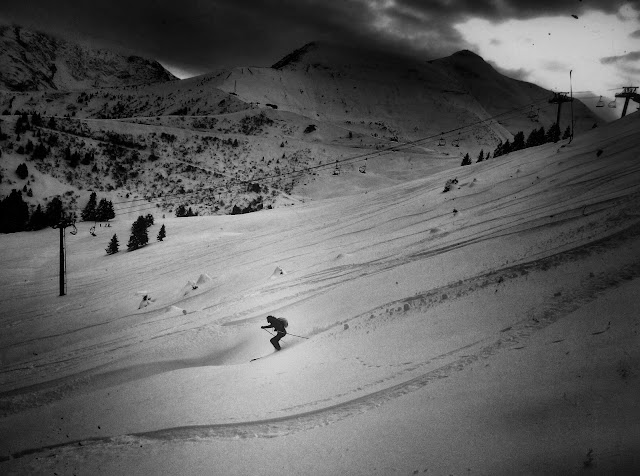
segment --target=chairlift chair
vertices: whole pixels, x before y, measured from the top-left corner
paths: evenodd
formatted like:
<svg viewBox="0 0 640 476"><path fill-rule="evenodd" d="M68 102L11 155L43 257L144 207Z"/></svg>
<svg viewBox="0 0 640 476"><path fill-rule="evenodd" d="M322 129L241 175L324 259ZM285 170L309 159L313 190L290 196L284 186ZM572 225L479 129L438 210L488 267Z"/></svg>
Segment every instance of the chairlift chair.
<svg viewBox="0 0 640 476"><path fill-rule="evenodd" d="M600 96L600 97L597 103L596 102L596 107L604 107L604 101L602 100L602 96Z"/></svg>
<svg viewBox="0 0 640 476"><path fill-rule="evenodd" d="M452 141L452 145L455 147L459 147L460 137L460 133L458 133L458 137Z"/></svg>
<svg viewBox="0 0 640 476"><path fill-rule="evenodd" d="M360 166L358 170L359 170L360 173L366 173L366 166L367 162L366 161L367 160L366 158L364 163L364 164Z"/></svg>
<svg viewBox="0 0 640 476"><path fill-rule="evenodd" d="M611 108L616 108L617 106L616 100L615 99L613 100L608 103L608 107Z"/></svg>
<svg viewBox="0 0 640 476"><path fill-rule="evenodd" d="M443 136L441 135L440 139L439 140L437 145L442 147L446 145L446 142Z"/></svg>
<svg viewBox="0 0 640 476"><path fill-rule="evenodd" d="M340 173L340 171L339 162L336 160L335 168L333 172L333 175L339 175Z"/></svg>

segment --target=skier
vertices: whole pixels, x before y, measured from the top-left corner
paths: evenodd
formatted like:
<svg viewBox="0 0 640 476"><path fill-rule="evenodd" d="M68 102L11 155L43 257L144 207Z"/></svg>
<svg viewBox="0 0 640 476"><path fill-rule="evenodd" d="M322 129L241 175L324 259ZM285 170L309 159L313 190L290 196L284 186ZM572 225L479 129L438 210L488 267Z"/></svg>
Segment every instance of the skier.
<svg viewBox="0 0 640 476"><path fill-rule="evenodd" d="M266 318L269 325L260 327L264 329L272 328L276 331L276 335L269 340L277 351L281 350L279 342L287 333L285 328L288 324L286 319L277 318L271 315Z"/></svg>

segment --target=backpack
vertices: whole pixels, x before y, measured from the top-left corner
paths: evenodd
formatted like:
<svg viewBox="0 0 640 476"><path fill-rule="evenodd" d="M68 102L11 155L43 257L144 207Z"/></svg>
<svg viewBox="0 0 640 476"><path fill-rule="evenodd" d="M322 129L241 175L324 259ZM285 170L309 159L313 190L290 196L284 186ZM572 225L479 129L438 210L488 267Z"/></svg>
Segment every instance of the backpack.
<svg viewBox="0 0 640 476"><path fill-rule="evenodd" d="M288 322L286 318L277 318L283 325L286 329L288 326Z"/></svg>

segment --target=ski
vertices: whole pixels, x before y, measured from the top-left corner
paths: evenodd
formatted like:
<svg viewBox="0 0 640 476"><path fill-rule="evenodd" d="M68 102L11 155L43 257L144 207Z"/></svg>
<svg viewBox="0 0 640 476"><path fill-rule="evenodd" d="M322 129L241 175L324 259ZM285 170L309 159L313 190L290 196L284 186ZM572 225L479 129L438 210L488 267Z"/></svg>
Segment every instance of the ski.
<svg viewBox="0 0 640 476"><path fill-rule="evenodd" d="M265 355L264 355L260 357L254 358L249 361L250 362L264 358L268 357L278 352L279 351L275 351L269 354Z"/></svg>

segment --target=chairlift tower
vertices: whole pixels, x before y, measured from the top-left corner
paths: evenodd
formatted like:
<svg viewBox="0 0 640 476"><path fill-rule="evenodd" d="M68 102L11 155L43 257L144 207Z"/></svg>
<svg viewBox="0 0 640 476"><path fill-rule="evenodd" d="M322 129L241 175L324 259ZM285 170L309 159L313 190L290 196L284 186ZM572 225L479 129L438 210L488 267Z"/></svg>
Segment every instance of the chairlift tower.
<svg viewBox="0 0 640 476"><path fill-rule="evenodd" d="M75 225L75 220L70 217L62 216L59 223L51 226L54 228L58 228L60 231L60 253L59 257L60 265L59 280L60 292L60 296L64 296L66 293L66 263L65 240L65 229L68 227L72 227L70 233L74 235L77 234L77 229Z"/></svg>
<svg viewBox="0 0 640 476"><path fill-rule="evenodd" d="M628 106L630 100L634 100L635 102L640 103L640 94L637 93L638 87L630 86L626 86L628 87L623 87L623 92L615 94L615 97L625 98L625 101L621 117L624 117L626 114Z"/></svg>
<svg viewBox="0 0 640 476"><path fill-rule="evenodd" d="M573 98L568 96L569 92L556 92L552 98L548 102L552 104L557 104L557 116L556 123L560 129L560 119L561 107L564 102L572 102Z"/></svg>

